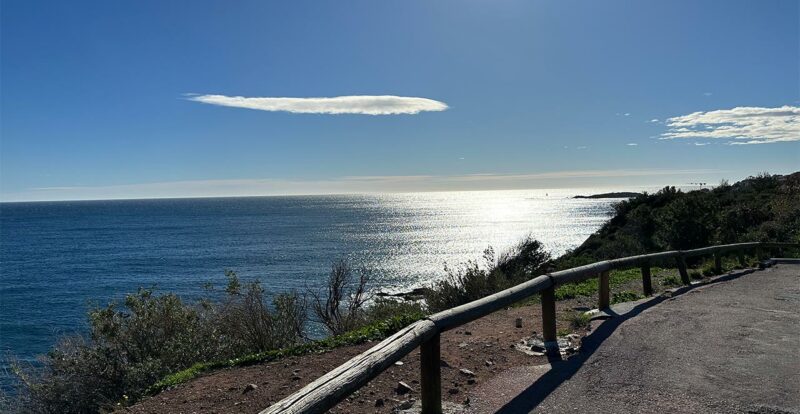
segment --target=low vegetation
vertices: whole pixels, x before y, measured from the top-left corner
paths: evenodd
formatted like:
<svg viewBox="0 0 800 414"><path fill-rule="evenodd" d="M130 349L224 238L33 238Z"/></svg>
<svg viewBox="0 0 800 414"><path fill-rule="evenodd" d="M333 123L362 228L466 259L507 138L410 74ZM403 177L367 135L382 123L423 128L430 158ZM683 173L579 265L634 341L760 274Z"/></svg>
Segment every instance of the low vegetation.
<svg viewBox="0 0 800 414"><path fill-rule="evenodd" d="M309 320L305 295L291 293L272 295L270 301L258 280L243 284L234 272L227 272L228 283L223 293L211 291L207 298L187 303L175 294L158 294L152 290L143 289L126 297L123 301L89 311L89 335L64 338L36 364L15 363L13 369L21 384L14 398L5 395L3 411L42 413L85 413L110 411L117 406L130 404L147 395L195 377L208 370L262 362L381 339L424 316L421 305L382 299L367 307L364 299L367 279L362 277L354 285L349 266L340 262L333 265L327 295L315 295L311 310L327 319L320 319L335 335L322 340L311 341L304 337ZM333 310L334 302L342 310Z"/></svg>
<svg viewBox="0 0 800 414"><path fill-rule="evenodd" d="M800 171L789 175L772 175L764 173L731 185L725 181L715 188L684 192L670 186L652 194L643 194L628 200L622 201L615 206L615 214L599 231L588 238L582 245L558 260L558 267L568 267L600 260L666 250L699 248L704 246L749 241L761 241L800 242L800 183Z"/></svg>
<svg viewBox="0 0 800 414"><path fill-rule="evenodd" d="M446 276L426 290L425 299L429 311L434 312L450 308L478 299L528 280L536 276L547 272L551 264L551 257L540 242L531 238L527 237L510 250L497 257L491 246L484 251L483 267L473 260L455 268L445 267Z"/></svg>

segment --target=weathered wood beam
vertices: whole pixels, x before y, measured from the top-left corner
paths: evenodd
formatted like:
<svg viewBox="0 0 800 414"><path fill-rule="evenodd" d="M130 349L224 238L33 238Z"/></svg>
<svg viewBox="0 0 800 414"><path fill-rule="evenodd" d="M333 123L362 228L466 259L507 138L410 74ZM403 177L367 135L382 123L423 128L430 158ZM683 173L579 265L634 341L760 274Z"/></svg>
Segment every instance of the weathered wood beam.
<svg viewBox="0 0 800 414"><path fill-rule="evenodd" d="M440 350L440 335L438 333L420 346L421 364L420 372L421 392L421 414L442 414L441 391L441 373Z"/></svg>
<svg viewBox="0 0 800 414"><path fill-rule="evenodd" d="M691 285L691 280L689 276L685 259L684 255L679 255L676 259L677 265L681 279L682 283L686 285Z"/></svg>
<svg viewBox="0 0 800 414"><path fill-rule="evenodd" d="M261 414L291 413L316 414L325 412L393 364L438 333L436 326L430 320L421 320L401 330L363 353L358 355L284 399L262 411Z"/></svg>
<svg viewBox="0 0 800 414"><path fill-rule="evenodd" d="M653 292L651 273L651 269L649 264L645 264L641 266L643 290L645 296L652 296Z"/></svg>
<svg viewBox="0 0 800 414"><path fill-rule="evenodd" d="M551 286L541 292L542 319L543 325L543 339L544 343L557 341L556 317L555 288Z"/></svg>
<svg viewBox="0 0 800 414"><path fill-rule="evenodd" d="M610 288L609 271L605 271L600 273L599 278L599 290L598 309L606 309L610 307Z"/></svg>
<svg viewBox="0 0 800 414"><path fill-rule="evenodd" d="M435 314L428 317L437 327L441 331L445 331L457 327L486 315L497 310L504 308L540 292L553 285L552 279L547 275L542 275L516 286L463 305L446 310Z"/></svg>

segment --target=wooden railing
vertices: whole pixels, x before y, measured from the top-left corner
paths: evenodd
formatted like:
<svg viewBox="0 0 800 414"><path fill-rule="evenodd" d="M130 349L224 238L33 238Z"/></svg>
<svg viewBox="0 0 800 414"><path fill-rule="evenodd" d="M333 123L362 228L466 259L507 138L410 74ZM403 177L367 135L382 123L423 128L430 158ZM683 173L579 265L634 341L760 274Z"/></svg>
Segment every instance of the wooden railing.
<svg viewBox="0 0 800 414"><path fill-rule="evenodd" d="M604 309L610 306L609 270L639 266L641 270L644 293L649 296L653 293L650 271L651 264L674 260L683 283L689 285L691 280L687 270L686 258L714 254L717 273L722 271L722 257L727 254L737 254L741 265L745 264L744 253L748 250L756 250L757 257L762 257L763 250L800 247L798 243L760 243L756 242L713 246L692 250L663 252L603 261L539 276L526 282L475 301L434 314L410 325L280 401L262 411L261 414L293 413L324 413L419 346L421 361L421 398L423 414L441 414L440 333L461 326L540 292L545 346L550 352L557 352L555 297L555 287L599 277L599 308Z"/></svg>

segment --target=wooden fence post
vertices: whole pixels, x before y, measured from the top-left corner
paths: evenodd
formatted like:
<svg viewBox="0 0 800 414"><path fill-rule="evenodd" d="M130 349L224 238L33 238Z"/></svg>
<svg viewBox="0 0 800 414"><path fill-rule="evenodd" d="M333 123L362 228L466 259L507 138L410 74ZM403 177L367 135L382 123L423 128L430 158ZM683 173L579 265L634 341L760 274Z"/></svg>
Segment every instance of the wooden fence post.
<svg viewBox="0 0 800 414"><path fill-rule="evenodd" d="M599 278L599 298L598 309L606 309L610 307L610 293L609 272L605 271L600 273Z"/></svg>
<svg viewBox="0 0 800 414"><path fill-rule="evenodd" d="M651 269L649 263L647 263L641 266L641 272L642 276L643 290L645 296L651 296L653 293L651 274Z"/></svg>
<svg viewBox="0 0 800 414"><path fill-rule="evenodd" d="M714 252L714 261L715 259L714 265L714 269L716 274L721 274L723 273L722 264L722 254L718 252Z"/></svg>
<svg viewBox="0 0 800 414"><path fill-rule="evenodd" d="M420 374L421 390L421 400L422 404L421 411L422 414L442 414L441 393L440 342L440 334L437 334L427 341L421 344L420 348L421 362Z"/></svg>
<svg viewBox="0 0 800 414"><path fill-rule="evenodd" d="M555 301L555 287L551 286L541 292L542 317L543 323L543 339L547 352L550 353L552 347L551 345L557 341L556 314ZM557 344L554 352L558 352Z"/></svg>
<svg viewBox="0 0 800 414"><path fill-rule="evenodd" d="M676 259L679 272L681 279L683 284L687 285L691 285L691 280L688 273L685 258L681 253Z"/></svg>

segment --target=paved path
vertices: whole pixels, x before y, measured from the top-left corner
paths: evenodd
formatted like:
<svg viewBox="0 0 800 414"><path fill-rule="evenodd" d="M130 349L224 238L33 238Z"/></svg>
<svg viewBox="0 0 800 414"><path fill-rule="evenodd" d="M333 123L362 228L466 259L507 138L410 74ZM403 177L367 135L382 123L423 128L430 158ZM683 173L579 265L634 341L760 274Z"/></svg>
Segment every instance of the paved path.
<svg viewBox="0 0 800 414"><path fill-rule="evenodd" d="M670 298L653 299L624 309L614 308L621 315L602 323L584 342L584 351L567 361L536 367L519 367L502 374L479 389L478 396L495 396L475 399L475 411L511 413L658 412L684 413L800 413L800 264L780 264L768 269L723 277L707 285L688 288Z"/></svg>

